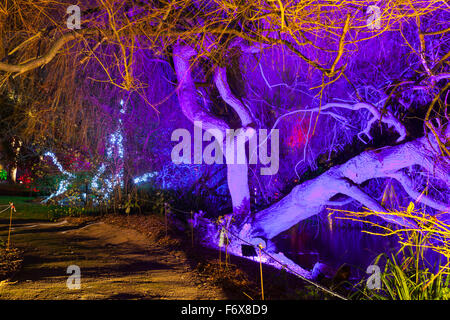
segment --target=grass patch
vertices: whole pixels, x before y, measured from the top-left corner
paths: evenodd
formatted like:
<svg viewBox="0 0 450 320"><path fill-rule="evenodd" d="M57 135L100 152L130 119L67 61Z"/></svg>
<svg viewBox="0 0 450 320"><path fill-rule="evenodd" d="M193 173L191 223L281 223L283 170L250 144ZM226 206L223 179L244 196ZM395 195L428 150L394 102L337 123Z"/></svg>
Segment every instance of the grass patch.
<svg viewBox="0 0 450 320"><path fill-rule="evenodd" d="M0 205L8 205L11 201L15 205L16 211L13 215L13 221L18 219L31 220L49 220L49 211L57 207L51 205L47 206L40 203L38 198L33 197L17 196L0 196ZM9 219L10 213L9 209L0 214L0 220ZM6 209L4 208L0 208L1 210Z"/></svg>

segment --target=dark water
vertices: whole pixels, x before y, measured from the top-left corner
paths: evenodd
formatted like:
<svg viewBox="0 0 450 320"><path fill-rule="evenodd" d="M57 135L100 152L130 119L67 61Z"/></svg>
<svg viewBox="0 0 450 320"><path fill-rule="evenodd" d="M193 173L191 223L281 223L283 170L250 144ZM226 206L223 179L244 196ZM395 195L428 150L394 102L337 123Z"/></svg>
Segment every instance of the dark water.
<svg viewBox="0 0 450 320"><path fill-rule="evenodd" d="M357 228L349 223L348 225L330 225L328 220L303 221L299 226L294 227L273 239L278 249L284 252L288 257L301 266L311 270L316 262L322 262L336 270L343 264L350 265L352 270L351 275L352 278L360 278L366 274L366 270L369 265L373 264L374 259L381 253L395 253L399 247L396 236L387 237L368 234L363 232L361 228Z"/></svg>

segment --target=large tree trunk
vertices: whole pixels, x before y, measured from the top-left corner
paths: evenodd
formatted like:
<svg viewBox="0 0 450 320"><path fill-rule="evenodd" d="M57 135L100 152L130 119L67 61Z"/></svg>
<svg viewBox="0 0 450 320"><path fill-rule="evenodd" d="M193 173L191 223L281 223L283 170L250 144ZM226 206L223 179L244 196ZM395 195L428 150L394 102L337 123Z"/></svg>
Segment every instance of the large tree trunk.
<svg viewBox="0 0 450 320"><path fill-rule="evenodd" d="M256 213L249 222L250 226L242 236L248 239L260 239L265 240L270 239L301 221L322 211L329 202L332 197L338 194L342 194L354 199L369 209L379 213L379 216L389 222L403 226L413 226L412 222L394 215L386 214L386 210L375 200L360 189L358 185L370 179L385 177L392 177L398 180L411 197L416 201L420 192L413 189L411 179L400 170L415 165L419 165L435 177L443 181L450 187L450 165L444 162L436 163L437 155L438 157L436 146L430 141L431 137L424 137L398 145L364 152L341 165L336 166L314 179L305 182L297 186L285 197L278 202L266 209ZM426 195L422 194L419 200L429 206L441 212L448 212L450 208L450 203L442 203ZM447 132L446 140L450 137Z"/></svg>
<svg viewBox="0 0 450 320"><path fill-rule="evenodd" d="M336 166L314 179L305 182L297 186L285 197L273 205L253 215L246 221L240 223L234 223L229 230L228 236L231 241L227 248L228 253L243 256L242 245L262 246L270 253L262 255L266 263L278 268L284 268L288 271L309 279L313 278L313 273L300 267L281 253L275 251L269 240L299 222L319 213L328 205L339 205L340 203L329 201L332 197L338 194L342 194L360 203L367 208L376 212L380 217L391 223L403 226L415 226L413 222L389 213L377 201L360 189L358 185L372 178L391 177L397 179L411 197L441 212L440 220L449 221L450 203L442 203L414 189L412 180L401 170L414 165L419 165L434 177L443 181L450 187L450 163L443 161L435 161L439 156L438 147L434 137L423 137L415 140L397 145L364 152L341 165ZM218 247L219 236L226 225L218 226L210 222L206 222L205 244ZM447 143L450 139L450 125L442 136L441 142Z"/></svg>
<svg viewBox="0 0 450 320"><path fill-rule="evenodd" d="M450 140L450 128L446 126L439 128L441 133L440 141L433 136L425 137L393 146L364 152L343 164L334 167L318 177L295 187L287 196L268 208L235 222L234 226L243 238L255 244L271 239L301 221L321 212L335 195L342 194L358 202L367 208L378 213L380 217L391 223L413 228L413 222L388 213L384 207L359 187L361 183L374 178L395 178L415 201L420 201L437 210L447 212L450 208L449 203L442 203L414 189L412 180L401 170L414 165L419 165L431 175L443 181L450 187L449 162L438 161L440 146ZM173 49L173 57L178 83L178 97L183 113L194 123L200 121L204 130L219 130L222 141L227 139L226 131L230 128L228 124L210 113L202 106L198 104L196 89L191 72L190 58L197 54L191 47L175 45ZM234 213L246 214L250 212L250 198L248 184L248 165L227 164L227 179L232 200ZM226 69L217 66L214 76L214 80L222 99L236 111L242 123L243 132L252 128L252 119L246 107L232 94L226 79ZM397 142L404 141L407 132L402 124L390 114L382 117L375 107L364 103L350 105L340 104L328 104L327 107L346 108L353 110L367 109L374 115L364 132L368 135L371 126L377 119L394 128L400 136ZM222 144L223 154L227 152Z"/></svg>
<svg viewBox="0 0 450 320"><path fill-rule="evenodd" d="M191 67L190 58L197 53L190 47L176 45L173 49L173 59L178 82L178 97L180 105L184 115L194 124L201 123L202 129L207 130L211 132L215 131L220 133L220 137L215 138L222 140L220 144L222 149L222 154L226 155L227 153L225 140L229 139L233 139L236 147L237 137L227 137L227 130L232 129L226 122L210 113L202 106L198 104L197 90L191 72ZM249 214L250 210L250 195L248 183L248 170L247 159L245 159L245 164L227 163L227 181L229 190L231 197L234 215L245 216ZM248 130L253 128L246 128L251 122L251 117L248 113L245 108L232 93L227 83L225 70L219 67L215 77L215 83L222 97L237 113L241 119L242 127L241 133L245 134ZM233 155L236 160L238 150L235 146Z"/></svg>

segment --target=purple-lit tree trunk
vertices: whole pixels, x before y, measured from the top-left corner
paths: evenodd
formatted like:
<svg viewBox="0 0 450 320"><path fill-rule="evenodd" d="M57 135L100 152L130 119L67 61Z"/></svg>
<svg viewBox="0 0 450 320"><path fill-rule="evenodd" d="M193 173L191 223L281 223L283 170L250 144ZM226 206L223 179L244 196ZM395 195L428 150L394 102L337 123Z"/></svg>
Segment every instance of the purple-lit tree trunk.
<svg viewBox="0 0 450 320"><path fill-rule="evenodd" d="M378 213L380 217L391 223L403 226L414 226L410 221L388 214L380 203L362 190L360 186L363 182L376 178L394 178L400 183L411 198L439 211L446 212L450 209L449 203L442 203L414 189L412 179L401 170L417 164L430 174L450 185L449 164L444 161L435 161L439 157L440 147L435 137L424 137L408 142L403 142L407 134L405 127L389 111L384 115L373 105L366 103L347 104L343 103L327 103L321 109L342 108L356 111L366 108L373 116L362 133L368 136L372 125L379 121L394 129L399 134L398 145L364 152L341 165L336 166L314 179L305 182L297 186L284 198L266 209L251 215L250 208L248 178L248 165L227 164L227 178L233 205L233 212L247 215L246 219L239 219L236 227L242 237L256 244L270 239L293 226L297 223L321 212L328 205L339 205L329 201L337 194L343 195ZM226 137L226 130L231 127L223 120L213 115L197 102L197 91L190 69L192 67L190 58L196 55L195 51L187 46L174 46L173 56L178 82L178 97L183 112L192 122L201 121L204 130L214 129L220 131L223 137ZM235 110L241 120L242 126L246 130L251 129L252 119L248 110L232 93L228 85L225 68L217 67L215 72L214 81L223 100ZM435 130L440 130L440 143L450 140L450 129L442 126ZM298 110L298 112L313 111L309 110Z"/></svg>
<svg viewBox="0 0 450 320"><path fill-rule="evenodd" d="M450 164L437 164L436 159L439 155L437 143L430 141L426 136L413 141L394 146L364 152L341 165L336 166L314 179L305 182L297 186L284 198L270 207L257 213L253 217L250 228L244 236L251 239L255 238L270 239L301 221L321 212L327 205L334 204L329 199L338 194L343 194L357 201L369 209L378 213L380 217L391 223L404 226L413 226L411 222L397 216L384 214L387 210L373 198L360 189L359 185L367 180L375 178L392 177L399 181L405 190L414 200L419 199L419 201L439 211L448 213L450 209L449 203L442 203L414 189L412 180L401 170L417 164L437 178L443 181L450 187ZM450 131L447 127L447 131L442 133L442 137L446 140L450 140Z"/></svg>
<svg viewBox="0 0 450 320"><path fill-rule="evenodd" d="M202 128L206 130L218 130L224 139L221 141L222 153L226 155L225 140L232 137L227 137L227 130L232 128L223 120L218 118L206 110L204 106L198 104L197 90L191 72L191 65L190 58L196 55L196 52L191 48L187 46L175 46L173 50L173 59L178 82L178 98L183 114L193 123L198 122L202 122ZM244 216L249 214L250 210L250 195L248 183L248 164L227 164L227 178L228 186L232 201L233 213L238 216ZM217 68L214 79L216 85L222 98L234 109L240 118L242 127L242 134L244 134L249 130L253 130L250 126L252 119L249 113L239 100L234 96L227 82L226 75L226 70L222 68ZM234 156L236 160L238 148L234 148Z"/></svg>

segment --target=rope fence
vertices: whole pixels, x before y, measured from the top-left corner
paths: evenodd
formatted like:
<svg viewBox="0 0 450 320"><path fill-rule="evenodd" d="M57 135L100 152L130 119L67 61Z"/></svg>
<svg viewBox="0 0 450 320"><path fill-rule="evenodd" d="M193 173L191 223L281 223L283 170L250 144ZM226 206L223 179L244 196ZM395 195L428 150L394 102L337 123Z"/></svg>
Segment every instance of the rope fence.
<svg viewBox="0 0 450 320"><path fill-rule="evenodd" d="M228 234L245 244L254 248L255 252L259 252L261 272L261 278L262 298L264 301L264 296L262 284L262 262L261 255L264 254L277 263L292 274L321 290L331 295L343 300L348 300L348 299L320 285L298 273L286 264L276 258L260 245L255 245L235 234L229 227L229 220L225 223L221 223L220 226L222 230L221 233L225 230L227 239L228 240ZM205 212L201 211L194 213L194 211L186 211L173 207L169 203L164 203L165 227L166 237L168 233L168 216L169 210L184 214L190 217L192 247L194 244L194 229L197 225L198 216L203 216ZM7 205L0 205L0 208L4 208L0 213L2 213L10 209L10 216L7 246L7 250L9 250L11 241L10 242L11 237L12 221L13 212L16 212L16 208L12 202ZM228 241L226 246L228 248ZM218 248L221 252L222 249Z"/></svg>
<svg viewBox="0 0 450 320"><path fill-rule="evenodd" d="M7 205L0 205L0 208L7 207L1 211L0 212L1 214L9 209L10 209L10 213L9 226L7 244L6 249L9 250L11 241L10 242L11 236L12 222L12 218L13 212L16 212L16 209L13 203L11 202Z"/></svg>
<svg viewBox="0 0 450 320"><path fill-rule="evenodd" d="M265 254L269 258L277 263L292 274L321 290L333 296L343 300L348 300L348 299L339 294L332 291L315 282L300 274L290 267L285 263L276 258L266 250L260 245L257 246L242 238L229 229L228 223L223 223L219 225L227 234L228 239L228 234L245 244L254 248L257 253L259 249L260 263L261 265L261 253ZM167 209L173 210L173 211L189 215L191 216L191 227L193 228L194 219L192 218L193 214L193 210L189 212L172 207L169 203L164 203L165 209L166 229L167 227ZM262 273L261 276L262 279Z"/></svg>

